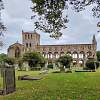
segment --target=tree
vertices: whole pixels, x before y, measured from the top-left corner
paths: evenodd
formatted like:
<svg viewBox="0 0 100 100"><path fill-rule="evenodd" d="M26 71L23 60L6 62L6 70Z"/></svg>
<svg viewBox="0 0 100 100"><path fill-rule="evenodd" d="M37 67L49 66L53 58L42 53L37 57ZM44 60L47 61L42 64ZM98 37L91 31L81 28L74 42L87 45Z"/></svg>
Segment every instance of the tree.
<svg viewBox="0 0 100 100"><path fill-rule="evenodd" d="M97 51L97 59L100 63L100 51Z"/></svg>
<svg viewBox="0 0 100 100"><path fill-rule="evenodd" d="M4 63L7 63L9 65L14 65L15 63L15 59L10 57L6 57L5 59L4 57Z"/></svg>
<svg viewBox="0 0 100 100"><path fill-rule="evenodd" d="M50 36L51 37L56 38L62 36L62 32L61 34L60 30L67 27L65 25L68 21L67 16L62 16L62 13L65 8L65 1L61 0L57 1L51 0L32 0L33 4L36 4L32 7L32 11L35 11L33 12L38 13L39 16L38 17L36 15L33 17L32 17L34 20L34 17L37 17L39 19L35 22L36 29L39 29L45 32L50 33L51 33Z"/></svg>
<svg viewBox="0 0 100 100"><path fill-rule="evenodd" d="M72 61L73 60L71 56L67 55L65 55L58 58L60 59L56 60L63 66L60 66L60 70L63 71L64 71L64 65L65 67L65 68L69 68L70 70L70 65Z"/></svg>
<svg viewBox="0 0 100 100"><path fill-rule="evenodd" d="M7 55L3 53L1 54L0 55L0 61L2 64L2 60L3 62L6 57L7 59Z"/></svg>
<svg viewBox="0 0 100 100"><path fill-rule="evenodd" d="M100 17L100 0L31 0L33 4L32 10L35 14L32 16L33 17L31 18L36 20L34 24L35 24L36 28L48 33L52 33L50 35L50 37L54 38L58 38L62 36L61 30L67 28L66 23L68 23L68 18L67 11L69 7L70 7L76 11L77 12L84 11L82 10L88 9L85 7L92 5L93 9L92 8L93 13L93 17L94 16L98 18ZM66 14L63 14L63 11L66 10ZM100 26L100 22L98 22L99 27Z"/></svg>
<svg viewBox="0 0 100 100"><path fill-rule="evenodd" d="M92 70L96 70L99 66L99 62L98 62L94 59L88 59L86 63L86 68L84 69Z"/></svg>
<svg viewBox="0 0 100 100"><path fill-rule="evenodd" d="M36 52L31 52L29 53L25 53L23 56L23 60L28 62L28 64L32 70L34 67L41 67L39 66L43 67L44 62L45 64L45 59L44 58L40 53Z"/></svg>
<svg viewBox="0 0 100 100"><path fill-rule="evenodd" d="M5 63L9 65L14 65L15 63L15 59L7 56L7 55L3 53L1 54L0 55L0 62L1 64L5 64Z"/></svg>
<svg viewBox="0 0 100 100"><path fill-rule="evenodd" d="M68 21L67 16L63 16L63 13L62 13L65 8L65 1L61 0L56 0L58 1L54 0L32 0L33 4L35 4L32 8L32 12L33 10L36 14L37 12L39 16L37 17L38 19L39 20L35 22L36 29L39 29L44 31L45 32L49 33L53 33L55 34L51 34L50 37L54 37L55 38L59 37L63 34L59 31L62 29L67 27L65 25ZM36 15L35 15L31 17L33 18L32 19L34 19L35 16L36 18Z"/></svg>
<svg viewBox="0 0 100 100"><path fill-rule="evenodd" d="M0 0L0 36L1 37L2 37L4 36L3 31L6 31L6 27L4 26L2 21L1 18L1 12L4 8L4 6L2 0ZM1 38L0 39L0 47L4 46L3 45L3 40L1 40Z"/></svg>

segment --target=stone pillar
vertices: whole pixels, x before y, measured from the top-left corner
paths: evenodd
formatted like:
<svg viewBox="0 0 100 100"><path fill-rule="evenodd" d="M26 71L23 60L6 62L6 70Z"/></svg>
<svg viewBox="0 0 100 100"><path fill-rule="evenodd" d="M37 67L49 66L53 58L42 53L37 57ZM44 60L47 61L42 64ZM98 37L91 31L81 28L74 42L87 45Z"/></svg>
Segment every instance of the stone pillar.
<svg viewBox="0 0 100 100"><path fill-rule="evenodd" d="M70 65L70 69L72 69L73 65L73 61Z"/></svg>
<svg viewBox="0 0 100 100"><path fill-rule="evenodd" d="M55 63L53 61L53 69L56 69Z"/></svg>
<svg viewBox="0 0 100 100"><path fill-rule="evenodd" d="M48 53L46 53L45 56L45 58L48 58Z"/></svg>
<svg viewBox="0 0 100 100"><path fill-rule="evenodd" d="M95 70L96 72L96 61L94 62Z"/></svg>
<svg viewBox="0 0 100 100"><path fill-rule="evenodd" d="M86 65L87 57L87 53L85 53L84 58L84 68Z"/></svg>
<svg viewBox="0 0 100 100"><path fill-rule="evenodd" d="M79 60L80 62L79 55L81 53L77 52L77 67L80 67Z"/></svg>
<svg viewBox="0 0 100 100"><path fill-rule="evenodd" d="M47 70L48 63L49 62L45 63L45 67Z"/></svg>
<svg viewBox="0 0 100 100"><path fill-rule="evenodd" d="M19 68L18 64L15 64L15 69L19 69Z"/></svg>
<svg viewBox="0 0 100 100"><path fill-rule="evenodd" d="M77 61L77 67L80 67L79 60L78 58Z"/></svg>
<svg viewBox="0 0 100 100"><path fill-rule="evenodd" d="M86 60L84 58L84 68L86 65Z"/></svg>

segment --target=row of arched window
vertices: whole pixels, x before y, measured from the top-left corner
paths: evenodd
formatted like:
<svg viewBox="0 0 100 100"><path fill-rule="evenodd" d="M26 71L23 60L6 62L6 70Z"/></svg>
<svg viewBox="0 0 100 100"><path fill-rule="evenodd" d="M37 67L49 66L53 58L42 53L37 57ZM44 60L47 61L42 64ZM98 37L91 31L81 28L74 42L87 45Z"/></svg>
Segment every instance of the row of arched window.
<svg viewBox="0 0 100 100"><path fill-rule="evenodd" d="M69 51L67 54L71 56L73 57L71 58L81 58L82 59L86 57L86 58L93 55L92 54L91 52L87 52L86 55L84 52L76 53L78 52L73 52L72 55ZM66 54L64 52L61 52L60 54L57 52L54 53L50 52L48 53L44 52L42 53L45 58L52 58L50 59L55 58L60 58L58 57L62 56Z"/></svg>
<svg viewBox="0 0 100 100"><path fill-rule="evenodd" d="M32 39L32 34L25 34L25 39Z"/></svg>
<svg viewBox="0 0 100 100"><path fill-rule="evenodd" d="M32 43L26 43L26 47L29 48L33 47L32 46Z"/></svg>

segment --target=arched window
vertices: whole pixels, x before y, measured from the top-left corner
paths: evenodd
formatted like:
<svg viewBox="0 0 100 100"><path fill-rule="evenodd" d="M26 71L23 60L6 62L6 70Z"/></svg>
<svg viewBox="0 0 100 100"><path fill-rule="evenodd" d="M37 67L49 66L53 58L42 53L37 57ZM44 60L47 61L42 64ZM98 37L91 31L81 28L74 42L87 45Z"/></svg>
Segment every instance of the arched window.
<svg viewBox="0 0 100 100"><path fill-rule="evenodd" d="M30 35L28 33L28 39L30 39Z"/></svg>
<svg viewBox="0 0 100 100"><path fill-rule="evenodd" d="M19 47L16 47L15 52L15 58L19 58L20 56L20 51Z"/></svg>
<svg viewBox="0 0 100 100"><path fill-rule="evenodd" d="M53 56L51 52L48 53L48 58L51 58L49 59L53 58Z"/></svg>
<svg viewBox="0 0 100 100"><path fill-rule="evenodd" d="M78 58L78 53L77 52L73 52L72 58L73 57L74 58Z"/></svg>
<svg viewBox="0 0 100 100"><path fill-rule="evenodd" d="M28 43L26 43L26 47L28 48Z"/></svg>
<svg viewBox="0 0 100 100"><path fill-rule="evenodd" d="M43 57L46 57L46 53L44 52L42 53Z"/></svg>
<svg viewBox="0 0 100 100"><path fill-rule="evenodd" d="M25 33L25 39L27 39L27 35Z"/></svg>
<svg viewBox="0 0 100 100"><path fill-rule="evenodd" d="M30 47L32 47L31 43L30 42Z"/></svg>
<svg viewBox="0 0 100 100"><path fill-rule="evenodd" d="M31 40L32 38L32 33L31 35Z"/></svg>
<svg viewBox="0 0 100 100"><path fill-rule="evenodd" d="M55 57L55 58L59 58L59 56L58 52L56 52L54 53Z"/></svg>
<svg viewBox="0 0 100 100"><path fill-rule="evenodd" d="M83 67L84 66L84 62L85 61L81 60L79 62L80 67Z"/></svg>
<svg viewBox="0 0 100 100"><path fill-rule="evenodd" d="M76 66L77 65L77 61L75 60L73 60L73 65Z"/></svg>
<svg viewBox="0 0 100 100"><path fill-rule="evenodd" d="M92 52L88 51L87 54L87 58L91 57L92 56Z"/></svg>
<svg viewBox="0 0 100 100"><path fill-rule="evenodd" d="M82 50L79 54L79 58L83 59L84 57L84 52Z"/></svg>

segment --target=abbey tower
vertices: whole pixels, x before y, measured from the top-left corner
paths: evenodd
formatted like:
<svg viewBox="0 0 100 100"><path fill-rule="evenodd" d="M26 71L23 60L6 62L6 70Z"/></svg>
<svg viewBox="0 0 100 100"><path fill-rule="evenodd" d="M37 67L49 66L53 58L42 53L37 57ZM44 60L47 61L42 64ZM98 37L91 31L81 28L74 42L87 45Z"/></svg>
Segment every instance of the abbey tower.
<svg viewBox="0 0 100 100"><path fill-rule="evenodd" d="M31 51L35 50L36 46L40 45L40 36L36 31L32 32L26 32L22 31L22 43L24 46L26 50L25 51ZM28 49L29 50L27 50L27 49Z"/></svg>

